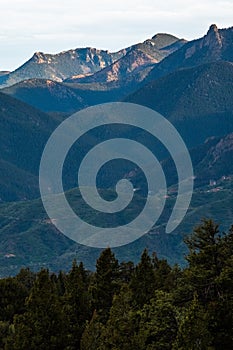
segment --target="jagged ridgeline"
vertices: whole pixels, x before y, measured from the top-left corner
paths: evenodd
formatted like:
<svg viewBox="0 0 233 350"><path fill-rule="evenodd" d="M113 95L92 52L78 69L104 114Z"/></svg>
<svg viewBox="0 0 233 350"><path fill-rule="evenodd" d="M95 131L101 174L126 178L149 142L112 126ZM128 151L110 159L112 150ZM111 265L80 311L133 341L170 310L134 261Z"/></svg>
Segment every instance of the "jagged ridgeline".
<svg viewBox="0 0 233 350"><path fill-rule="evenodd" d="M166 222L174 205L177 192L177 175L175 166L170 156L159 143L153 143L148 134L137 130L107 128L94 132L72 148L64 167L64 186L70 201L89 221L103 225L112 220L112 224L117 225L116 217L104 218L97 213L91 211L84 205L76 188L77 184L76 171L81 160L88 150L102 140L115 135L132 138L143 143L155 153L165 172L168 188L165 210L154 228L146 235L131 246L126 246L116 251L120 260L129 260L138 261L142 246L147 246L150 252L155 250L159 257L166 258L170 264L178 263L183 266L185 249L182 240L185 233L190 233L202 216L213 217L222 224L222 229L226 230L232 222L233 122L233 28L219 29L216 25L212 25L204 36L196 40L188 41L169 34L160 33L142 42L115 52L90 48L79 48L62 52L54 55L37 52L28 61L13 72L0 71L0 172L0 246L1 276L17 273L22 265L29 265L34 269L38 269L42 263L56 271L60 268L67 268L74 256L83 261L88 268L93 269L99 250L94 250L76 244L57 231L50 219L46 216L39 198L38 173L41 156L45 145L50 135L60 123L70 115L87 107L106 102L124 101L149 107L159 112L176 127L189 149L194 168L195 188L190 208L183 222L172 235L165 234ZM132 164L123 167L116 164L103 168L98 184L101 193L106 198L114 196L114 185L120 177L128 178L134 186L136 200L120 219L124 222L138 213L139 203L145 201L144 180L142 172ZM152 165L148 164L148 172Z"/></svg>

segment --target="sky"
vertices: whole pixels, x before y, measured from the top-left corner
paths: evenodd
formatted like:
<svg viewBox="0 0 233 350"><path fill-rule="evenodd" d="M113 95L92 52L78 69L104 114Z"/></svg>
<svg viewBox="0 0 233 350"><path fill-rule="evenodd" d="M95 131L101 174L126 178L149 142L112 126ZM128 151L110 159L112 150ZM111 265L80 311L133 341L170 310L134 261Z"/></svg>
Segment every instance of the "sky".
<svg viewBox="0 0 233 350"><path fill-rule="evenodd" d="M151 37L157 33L169 33L190 40L203 36L207 31L209 26L214 23L220 28L233 27L233 0L227 0L147 0L81 0L1 0L0 13L1 17L0 26L0 70L14 70L26 61L37 51L48 53L56 53L66 50L81 47L93 47L115 51Z"/></svg>

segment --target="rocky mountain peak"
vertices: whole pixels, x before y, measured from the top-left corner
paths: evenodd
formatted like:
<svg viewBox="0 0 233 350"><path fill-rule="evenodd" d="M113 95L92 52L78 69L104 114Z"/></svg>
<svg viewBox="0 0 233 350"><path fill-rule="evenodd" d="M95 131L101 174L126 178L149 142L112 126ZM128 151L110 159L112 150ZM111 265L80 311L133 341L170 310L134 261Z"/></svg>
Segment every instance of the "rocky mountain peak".
<svg viewBox="0 0 233 350"><path fill-rule="evenodd" d="M162 33L157 33L157 34L153 36L151 40L155 44L158 49L160 49L164 48L173 44L179 40L180 39L170 34Z"/></svg>
<svg viewBox="0 0 233 350"><path fill-rule="evenodd" d="M221 48L222 46L222 38L219 30L216 24L212 24L209 29L206 36L204 38L204 45L207 45L214 49L215 48Z"/></svg>
<svg viewBox="0 0 233 350"><path fill-rule="evenodd" d="M36 61L35 62L40 64L41 63L45 63L47 59L45 54L42 52L35 52L32 58L32 61Z"/></svg>
<svg viewBox="0 0 233 350"><path fill-rule="evenodd" d="M214 32L218 32L218 28L216 24L212 24L209 28L208 33L207 31L207 35L210 33Z"/></svg>

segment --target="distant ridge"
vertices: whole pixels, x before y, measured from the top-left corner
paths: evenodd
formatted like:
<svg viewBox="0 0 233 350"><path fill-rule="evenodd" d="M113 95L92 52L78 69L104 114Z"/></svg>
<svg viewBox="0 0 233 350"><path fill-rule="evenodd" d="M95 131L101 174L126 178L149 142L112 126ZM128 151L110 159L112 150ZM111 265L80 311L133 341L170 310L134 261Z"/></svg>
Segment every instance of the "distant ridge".
<svg viewBox="0 0 233 350"><path fill-rule="evenodd" d="M31 79L47 79L60 82L72 77L78 79L95 73L111 65L115 62L119 60L132 50L137 50L139 58L134 61L132 58L130 64L128 60L123 66L129 63L128 72L129 73L134 70L133 66L145 66L156 63L160 61L169 54L183 45L186 42L168 34L157 34L151 39L146 40L144 43L140 43L113 53L105 50L101 50L94 48L79 48L62 52L54 55L41 52L37 52L26 62L14 71L5 73L0 76L0 86L4 87L13 85L24 80ZM140 59L140 52L142 56Z"/></svg>
<svg viewBox="0 0 233 350"><path fill-rule="evenodd" d="M111 53L105 50L100 50L93 48L81 48L79 49L65 51L55 55L42 53L43 52L37 52L24 64L14 71L4 76L2 83L3 86L7 86L12 85L23 80L35 78L49 79L60 82L69 77L75 74L86 74L93 73L105 67L123 56L127 50L123 50L116 53Z"/></svg>
<svg viewBox="0 0 233 350"><path fill-rule="evenodd" d="M209 29L206 35L201 38L196 40L190 41L178 50L170 55L166 58L151 71L146 80L147 81L153 80L159 77L167 75L169 73L181 68L191 67L207 63L218 61L233 61L233 27L225 29L218 29L217 25L212 24Z"/></svg>
<svg viewBox="0 0 233 350"><path fill-rule="evenodd" d="M126 82L130 79L133 83L142 81L148 73L148 69L152 69L154 65L158 63L175 51L184 45L187 41L183 39L180 39L172 35L159 33L159 34L154 35L152 39L148 39L141 43L132 46L125 55L110 65L92 75L81 77L73 77L67 80L67 82L96 83L113 82ZM134 78L131 78L133 74Z"/></svg>

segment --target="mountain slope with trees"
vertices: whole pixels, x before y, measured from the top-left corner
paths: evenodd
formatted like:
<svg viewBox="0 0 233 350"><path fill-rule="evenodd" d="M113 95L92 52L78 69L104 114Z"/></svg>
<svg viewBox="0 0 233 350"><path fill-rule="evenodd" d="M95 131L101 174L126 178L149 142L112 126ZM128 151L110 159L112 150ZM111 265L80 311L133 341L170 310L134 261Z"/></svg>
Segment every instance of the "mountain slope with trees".
<svg viewBox="0 0 233 350"><path fill-rule="evenodd" d="M2 298L0 304L0 348L4 350L34 350L67 349L94 350L121 349L128 350L147 350L154 349L163 350L232 349L233 333L233 311L232 282L233 262L232 258L233 242L233 231L232 226L226 234L221 233L217 224L211 220L204 219L193 231L192 235L184 240L187 246L186 267L182 269L177 265L172 267L163 259L158 259L156 253L150 255L146 249L142 253L140 261L136 266L131 261L119 263L110 248L104 249L97 260L95 272L86 271L83 263L74 260L69 272L52 273L45 269L35 273L28 269L22 269L16 277L0 279L0 291Z"/></svg>
<svg viewBox="0 0 233 350"><path fill-rule="evenodd" d="M179 70L166 76L166 77L153 81L126 98L125 101L135 103L146 106L155 110L171 121L180 133L189 148L204 143L207 138L213 136L223 136L233 131L233 117L232 113L233 107L233 64L230 62L223 62L221 61L202 65L192 68Z"/></svg>

